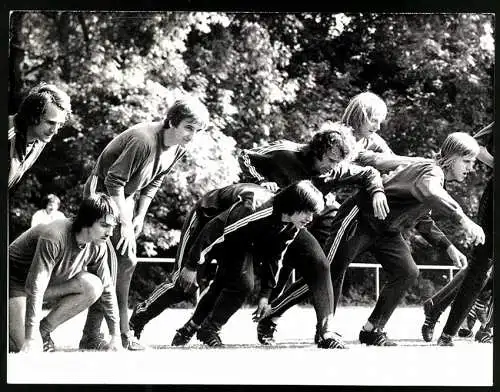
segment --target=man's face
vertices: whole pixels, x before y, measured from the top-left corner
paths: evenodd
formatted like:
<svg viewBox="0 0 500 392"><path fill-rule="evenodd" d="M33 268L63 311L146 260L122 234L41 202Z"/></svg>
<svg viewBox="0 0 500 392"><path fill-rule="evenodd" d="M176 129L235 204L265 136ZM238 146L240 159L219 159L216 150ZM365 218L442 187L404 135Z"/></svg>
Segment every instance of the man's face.
<svg viewBox="0 0 500 392"><path fill-rule="evenodd" d="M200 126L194 121L186 119L181 121L175 129L175 134L177 142L176 144L185 145L189 143L193 138L195 134L201 130Z"/></svg>
<svg viewBox="0 0 500 392"><path fill-rule="evenodd" d="M59 203L55 201L51 201L47 203L46 210L49 214L53 212L58 210L59 206Z"/></svg>
<svg viewBox="0 0 500 392"><path fill-rule="evenodd" d="M463 182L469 173L473 171L475 161L475 157L469 157L456 157L451 165L448 167L446 179L449 181L454 181Z"/></svg>
<svg viewBox="0 0 500 392"><path fill-rule="evenodd" d="M342 155L339 148L335 146L330 150L326 152L320 160L315 160L315 170L321 174L325 174L332 170L343 160Z"/></svg>
<svg viewBox="0 0 500 392"><path fill-rule="evenodd" d="M360 128L354 132L354 134L357 140L368 137L373 133L379 132L381 123L384 121L385 117L380 116L370 119L366 119L366 120Z"/></svg>
<svg viewBox="0 0 500 392"><path fill-rule="evenodd" d="M297 229L301 229L302 228L312 221L314 215L313 212L306 211L308 212L297 212L291 215L284 214L284 221L292 223Z"/></svg>
<svg viewBox="0 0 500 392"><path fill-rule="evenodd" d="M66 111L59 109L54 103L48 103L46 109L45 113L40 120L40 124L36 125L29 126L27 132L29 137L30 137L34 140L38 140L46 143L50 142L53 136L56 135L61 126L63 125L66 119Z"/></svg>
<svg viewBox="0 0 500 392"><path fill-rule="evenodd" d="M100 243L104 242L112 236L113 230L116 225L116 220L114 216L110 215L106 215L97 221L91 226L88 229L88 234L90 242Z"/></svg>

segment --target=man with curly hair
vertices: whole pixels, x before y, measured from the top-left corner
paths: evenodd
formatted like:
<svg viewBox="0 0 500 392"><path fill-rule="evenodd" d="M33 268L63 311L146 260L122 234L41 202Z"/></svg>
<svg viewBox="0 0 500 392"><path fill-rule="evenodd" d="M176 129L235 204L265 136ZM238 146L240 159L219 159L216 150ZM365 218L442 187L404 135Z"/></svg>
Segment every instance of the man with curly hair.
<svg viewBox="0 0 500 392"><path fill-rule="evenodd" d="M245 174L241 180L257 182L262 186L274 191L304 179L313 179L313 183L325 196L338 186L348 184L362 185L374 195L376 214L382 218L387 212L380 177L376 169L339 163L348 162L355 153L356 142L349 128L337 123L329 123L316 133L308 144L301 144L288 141L277 142L262 148L241 152L240 163ZM273 293L279 293L286 282L286 275L295 269L305 278L313 294L313 301L316 312L318 334L320 338L317 345L322 348L333 348L343 345L333 332L328 322L332 307L332 288L329 276L328 262L316 238L311 235L307 228L302 228L284 256L283 265L277 287L273 288ZM176 334L174 341L186 344L195 333L200 323L206 316L203 312L203 307L198 307L194 315ZM326 220L336 212L336 207L328 207L319 215ZM259 320L264 313L260 312L255 316L255 321Z"/></svg>

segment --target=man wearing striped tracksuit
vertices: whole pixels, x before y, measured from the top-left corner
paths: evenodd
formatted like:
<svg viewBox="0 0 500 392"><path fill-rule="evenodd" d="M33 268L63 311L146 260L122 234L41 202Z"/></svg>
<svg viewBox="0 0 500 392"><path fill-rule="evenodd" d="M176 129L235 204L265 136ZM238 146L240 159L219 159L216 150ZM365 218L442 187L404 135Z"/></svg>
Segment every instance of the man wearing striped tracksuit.
<svg viewBox="0 0 500 392"><path fill-rule="evenodd" d="M308 285L313 294L313 300L317 314L316 343L320 342L321 331L325 328L325 318L330 317L333 304L333 294L329 277L329 263L321 247L331 230L331 222L337 211L337 207L327 207L315 220L316 231L313 236L306 228L300 232L297 239L291 245L285 257L286 265L304 265L302 269L297 269ZM242 151L239 159L243 174L243 178L247 181L251 181L267 186L271 185L282 186L298 178L314 175L314 156L311 152L318 148L314 140L308 145L295 143L288 141L275 142L265 147ZM357 153L355 163L365 166L371 165L382 170L392 169L404 163L408 163L415 159L395 155L384 140L377 134L373 132L368 136L360 138L357 142ZM363 168L353 165L343 167L348 170L343 173L341 168L333 170L332 177L337 179L337 186L356 183L366 188L372 196L383 190L383 186L374 182L379 173L371 167ZM263 344L274 344L273 336L276 325L269 319L263 319L258 325L258 339ZM325 130L345 129L339 123L326 122ZM280 294L280 285L272 292L271 299ZM330 169L336 164L330 162ZM330 187L325 194L334 189ZM359 182L364 176L365 182ZM385 215L378 215L381 220Z"/></svg>
<svg viewBox="0 0 500 392"><path fill-rule="evenodd" d="M324 207L323 197L320 191L314 187L310 181L300 181L289 186L278 192L274 197L255 210L246 200L236 204L210 221L204 227L189 251L188 260L215 259L219 262L215 278L197 305L193 319L200 317L197 339L210 346L222 346L219 334L220 329L243 304L248 294L254 290L254 266L259 267L261 287L258 307L255 314L259 316L267 306L270 293L276 285L278 275L282 265L283 255L289 245L296 237L301 227L310 222L314 213L320 212Z"/></svg>
<svg viewBox="0 0 500 392"><path fill-rule="evenodd" d="M310 178L323 172L327 173L322 179L318 178L315 184L325 194L340 185L353 184L363 186L373 194L384 199L380 176L374 168L363 168L352 165L337 165L352 152L355 142L349 129L336 124L335 128L317 133L308 144L300 144L287 141L278 142L261 149L241 152L240 161L244 175L243 180L255 181L273 190L303 179ZM327 319L331 315L333 293L329 276L329 267L325 256L318 242L306 229L301 229L285 255L283 271L289 272L294 268L304 277L311 288L317 318L318 346L322 348L335 348L343 345L331 332ZM194 317L179 330L174 340L180 344L186 344L199 326L199 320L206 316L202 315L198 318ZM286 279L281 279L284 274L281 274L278 287L273 289L273 293L279 292ZM336 209L326 209L320 214L327 217L335 213ZM264 179L268 181L258 181Z"/></svg>
<svg viewBox="0 0 500 392"><path fill-rule="evenodd" d="M258 185L254 184L239 183L210 191L201 198L187 216L183 226L175 261L174 271L170 281L166 281L158 286L147 299L137 304L130 319L129 324L136 337L139 338L145 325L167 308L188 298L191 287L187 287L182 282L184 275L189 281L189 273L195 278L200 286L200 281L206 276L206 270L209 263L196 264L196 260L189 262L186 255L203 227L213 218L240 201L248 201L255 209L271 198L273 193Z"/></svg>
<svg viewBox="0 0 500 392"><path fill-rule="evenodd" d="M334 219L331 234L324 246L330 265L334 296L334 313L340 297L345 272L348 266L357 256L366 251L370 251L389 274L389 280L381 292L375 307L367 323L371 327L369 331L364 328L360 333L360 341L369 345L387 346L396 344L388 339L383 329L408 287L414 282L418 275L418 269L411 255L410 250L401 233L414 226L431 244L446 251L452 260L458 264L462 263L465 258L438 228L430 216L431 209L457 219L460 224L478 228L463 212L460 207L443 188L445 175L442 168L435 163L427 160L404 167L384 180L384 187L391 211L385 220L376 219L373 215L369 195L364 191L360 191L343 203ZM260 323L274 322L288 309L308 296L308 286L303 280L299 279L271 304L272 310ZM315 234L314 223L310 230Z"/></svg>

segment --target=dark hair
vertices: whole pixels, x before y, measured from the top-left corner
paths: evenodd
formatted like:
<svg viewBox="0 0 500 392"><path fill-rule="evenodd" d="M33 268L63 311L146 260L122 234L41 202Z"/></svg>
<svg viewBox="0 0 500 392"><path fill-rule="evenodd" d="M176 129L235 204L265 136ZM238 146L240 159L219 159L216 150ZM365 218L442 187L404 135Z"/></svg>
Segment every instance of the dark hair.
<svg viewBox="0 0 500 392"><path fill-rule="evenodd" d="M322 193L308 180L302 180L286 187L280 191L274 196L273 203L273 209L278 213L285 213L289 215L299 212L307 212L320 213L324 208L324 199Z"/></svg>
<svg viewBox="0 0 500 392"><path fill-rule="evenodd" d="M84 228L92 226L96 222L107 215L111 215L117 219L119 215L117 206L110 196L103 193L96 193L84 199L80 205L78 212L73 222L72 229L75 233L80 231Z"/></svg>
<svg viewBox="0 0 500 392"><path fill-rule="evenodd" d="M68 116L71 112L70 98L66 93L54 85L43 83L31 90L21 103L16 115L14 117L15 129L25 135L29 126L38 125L46 111L47 106L50 102L55 105L61 110L65 111Z"/></svg>
<svg viewBox="0 0 500 392"><path fill-rule="evenodd" d="M314 135L308 145L308 152L311 160L316 159L321 160L325 154L332 150L336 146L342 155L341 158L344 159L351 155L355 151L356 141L352 133L352 129L338 122L326 121L321 127L319 132Z"/></svg>
<svg viewBox="0 0 500 392"><path fill-rule="evenodd" d="M174 126L175 127L179 125L184 120L190 120L196 123L199 127L202 130L207 128L209 124L209 114L207 108L201 101L194 97L190 96L186 96L175 101L172 107L169 108L166 118L164 122L164 127Z"/></svg>

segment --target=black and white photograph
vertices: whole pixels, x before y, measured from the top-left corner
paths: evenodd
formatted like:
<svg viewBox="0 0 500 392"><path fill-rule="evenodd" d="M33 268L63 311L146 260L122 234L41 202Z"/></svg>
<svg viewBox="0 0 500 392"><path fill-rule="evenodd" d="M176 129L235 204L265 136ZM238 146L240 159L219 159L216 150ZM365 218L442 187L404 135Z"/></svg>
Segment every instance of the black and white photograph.
<svg viewBox="0 0 500 392"><path fill-rule="evenodd" d="M5 359L7 384L382 386L493 386L494 317L493 270L495 87L495 12L293 12L177 10L163 11L11 10L8 19L8 165L6 271L8 352Z"/></svg>

